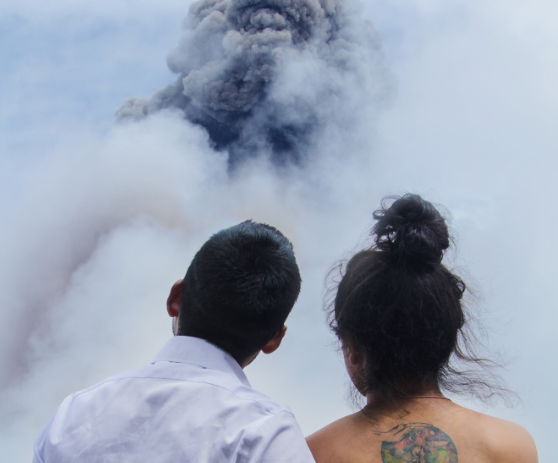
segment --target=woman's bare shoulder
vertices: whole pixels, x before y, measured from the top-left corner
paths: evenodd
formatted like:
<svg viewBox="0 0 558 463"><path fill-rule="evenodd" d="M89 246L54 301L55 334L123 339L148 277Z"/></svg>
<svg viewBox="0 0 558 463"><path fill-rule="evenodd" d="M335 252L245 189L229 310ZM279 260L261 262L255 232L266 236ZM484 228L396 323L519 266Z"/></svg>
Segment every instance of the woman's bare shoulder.
<svg viewBox="0 0 558 463"><path fill-rule="evenodd" d="M470 410L466 410L464 416L467 420L463 428L462 436L469 436L477 442L480 442L483 453L490 456L493 463L506 463L510 462L519 463L538 463L538 457L536 447L533 438L527 430L518 424L505 420Z"/></svg>
<svg viewBox="0 0 558 463"><path fill-rule="evenodd" d="M355 430L356 415L349 415L333 422L312 434L306 438L309 447L315 459L319 463L325 463L331 461L340 461L340 456L344 454L344 450L351 440L358 434Z"/></svg>

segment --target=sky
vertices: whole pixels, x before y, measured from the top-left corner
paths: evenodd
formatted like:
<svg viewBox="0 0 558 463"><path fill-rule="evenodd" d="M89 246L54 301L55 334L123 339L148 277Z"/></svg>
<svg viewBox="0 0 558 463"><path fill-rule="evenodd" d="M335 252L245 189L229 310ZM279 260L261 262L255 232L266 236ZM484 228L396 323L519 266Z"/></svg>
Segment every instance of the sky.
<svg viewBox="0 0 558 463"><path fill-rule="evenodd" d="M558 404L552 387L557 378L552 355L558 347L555 332L557 296L554 287L558 254L553 235L558 223L555 213L558 93L558 33L555 27L558 5L548 0L495 2L419 0L374 1L363 3L362 15L373 22L384 41L385 64L391 69L394 85L387 105L375 108L356 87L346 92L351 101L362 101L362 109L343 105L359 117L339 129L338 118L314 145L308 166L278 171L258 158L229 176L226 153L212 150L203 129L188 123L171 110L133 123L116 123L115 112L127 97L148 97L177 78L166 67L166 57L180 40L182 20L187 13L190 1L68 1L0 1L0 15L0 289L0 447L11 462L31 461L33 439L65 396L117 372L147 363L172 334L164 303L171 285L184 273L194 253L211 233L249 218L278 226L294 243L303 278L303 292L289 319L285 343L275 354L260 357L245 371L254 387L291 407L306 435L354 410L346 399L347 379L334 337L328 331L323 310L324 280L330 267L366 243L373 212L385 195L415 192L446 208L457 248L447 256L446 264L457 270L476 293L470 308L481 326L488 353L505 364L500 374L519 398L511 408L502 403L483 404L454 396L456 402L522 424L535 437L541 461L551 458L554 412Z"/></svg>

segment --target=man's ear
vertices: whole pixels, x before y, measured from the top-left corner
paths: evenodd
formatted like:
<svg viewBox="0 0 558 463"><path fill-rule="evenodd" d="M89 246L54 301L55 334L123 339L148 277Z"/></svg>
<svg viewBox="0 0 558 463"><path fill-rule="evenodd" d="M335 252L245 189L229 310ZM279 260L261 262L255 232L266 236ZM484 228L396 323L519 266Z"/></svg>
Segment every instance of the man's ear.
<svg viewBox="0 0 558 463"><path fill-rule="evenodd" d="M285 335L287 330L287 326L283 324L283 326L275 335L261 350L264 354L269 354L273 352L278 349Z"/></svg>
<svg viewBox="0 0 558 463"><path fill-rule="evenodd" d="M180 306L183 287L183 280L181 279L174 283L171 289L169 296L167 300L167 311L170 317L178 317L178 315L180 310Z"/></svg>

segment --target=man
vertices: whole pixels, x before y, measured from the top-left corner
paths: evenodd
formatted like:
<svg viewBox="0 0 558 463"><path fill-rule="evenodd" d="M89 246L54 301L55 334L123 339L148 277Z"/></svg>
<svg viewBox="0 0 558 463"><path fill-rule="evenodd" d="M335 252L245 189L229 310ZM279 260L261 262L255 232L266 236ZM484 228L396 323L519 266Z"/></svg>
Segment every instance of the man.
<svg viewBox="0 0 558 463"><path fill-rule="evenodd" d="M34 463L40 463L209 462L314 462L300 430L290 410L251 388L243 370L261 352L272 353L279 347L286 331L285 321L299 295L301 280L291 244L276 228L248 221L214 234L196 254L184 278L173 285L167 303L167 310L173 321L173 337L149 365L117 375L66 398L36 440Z"/></svg>

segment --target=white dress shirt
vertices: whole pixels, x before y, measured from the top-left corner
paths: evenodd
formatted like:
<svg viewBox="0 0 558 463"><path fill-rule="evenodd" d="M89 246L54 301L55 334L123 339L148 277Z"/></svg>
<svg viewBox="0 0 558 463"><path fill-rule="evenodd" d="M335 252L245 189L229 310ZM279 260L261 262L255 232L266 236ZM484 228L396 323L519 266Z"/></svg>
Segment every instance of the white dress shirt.
<svg viewBox="0 0 558 463"><path fill-rule="evenodd" d="M204 340L191 337L177 336L169 340L150 365L111 377L98 384L67 397L59 407L54 416L37 437L34 448L34 463L97 463L230 462L254 463L259 462L314 462L297 422L289 408L270 399L252 388L239 364L228 354Z"/></svg>

